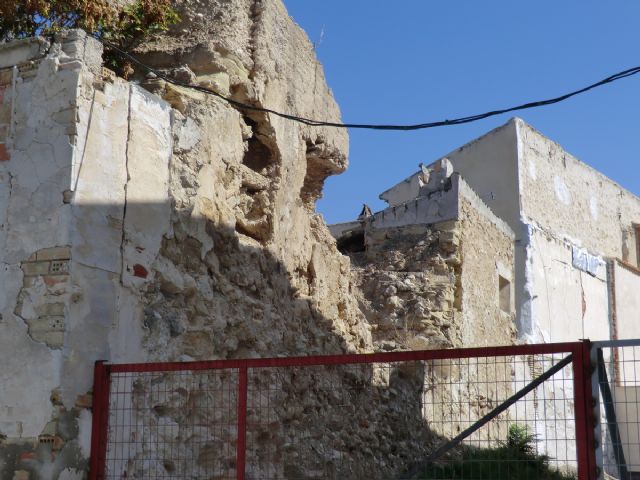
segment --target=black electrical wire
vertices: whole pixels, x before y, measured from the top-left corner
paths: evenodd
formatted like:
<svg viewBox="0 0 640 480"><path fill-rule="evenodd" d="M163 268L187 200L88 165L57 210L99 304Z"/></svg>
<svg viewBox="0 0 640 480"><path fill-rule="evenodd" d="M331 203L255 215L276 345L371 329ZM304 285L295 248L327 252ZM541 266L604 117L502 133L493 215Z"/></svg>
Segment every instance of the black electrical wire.
<svg viewBox="0 0 640 480"><path fill-rule="evenodd" d="M501 114L559 103L572 97L609 83L640 73L640 65L614 74L588 86L554 98L540 101L535 101L512 107L459 118L418 124L398 125L341 123L321 121L284 113L267 108L263 108L237 101L211 89L178 81L167 76L155 69L143 63L127 52L100 37L95 36L100 42L120 55L161 79L177 86L191 89L216 96L237 108L273 114L282 118L302 123L306 125L342 128L410 131L444 126L465 124Z"/></svg>

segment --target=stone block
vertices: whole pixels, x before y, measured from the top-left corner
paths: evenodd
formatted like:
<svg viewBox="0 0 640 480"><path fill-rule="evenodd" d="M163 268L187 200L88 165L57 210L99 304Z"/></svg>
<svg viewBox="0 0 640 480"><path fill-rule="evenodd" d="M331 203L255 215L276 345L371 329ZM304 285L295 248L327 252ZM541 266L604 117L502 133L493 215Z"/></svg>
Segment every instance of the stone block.
<svg viewBox="0 0 640 480"><path fill-rule="evenodd" d="M91 409L93 404L93 398L91 394L85 394L83 395L78 395L75 402L75 407L80 408Z"/></svg>
<svg viewBox="0 0 640 480"><path fill-rule="evenodd" d="M52 274L67 274L69 270L69 261L67 260L53 260L51 261L50 272Z"/></svg>
<svg viewBox="0 0 640 480"><path fill-rule="evenodd" d="M28 276L40 275L44 275L49 273L50 266L50 262L46 261L40 262L23 262L21 265L24 274Z"/></svg>
<svg viewBox="0 0 640 480"><path fill-rule="evenodd" d="M60 302L56 303L52 303L46 304L41 307L43 315L64 316L64 312L65 304Z"/></svg>
<svg viewBox="0 0 640 480"><path fill-rule="evenodd" d="M64 328L65 320L63 315L48 315L43 317L47 322L51 331L54 332L63 332Z"/></svg>
<svg viewBox="0 0 640 480"><path fill-rule="evenodd" d="M57 260L66 260L70 259L70 246L61 246L59 247L53 247L40 250L36 252L36 258L38 261Z"/></svg>
<svg viewBox="0 0 640 480"><path fill-rule="evenodd" d="M13 77L12 68L6 68L8 69L4 69L0 70L0 87L3 86L10 85Z"/></svg>
<svg viewBox="0 0 640 480"><path fill-rule="evenodd" d="M37 331L29 332L32 339L38 342L42 342L53 348L61 348L64 343L64 332Z"/></svg>
<svg viewBox="0 0 640 480"><path fill-rule="evenodd" d="M25 39L17 40L0 45L0 68L4 68L24 63L30 60L44 56L46 52L49 42L41 37L31 37Z"/></svg>

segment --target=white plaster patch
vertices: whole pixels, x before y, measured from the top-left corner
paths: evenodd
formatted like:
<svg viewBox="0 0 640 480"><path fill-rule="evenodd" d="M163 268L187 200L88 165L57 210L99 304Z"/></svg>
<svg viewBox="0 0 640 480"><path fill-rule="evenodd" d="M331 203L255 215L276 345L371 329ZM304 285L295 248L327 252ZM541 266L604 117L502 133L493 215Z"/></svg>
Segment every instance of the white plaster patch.
<svg viewBox="0 0 640 480"><path fill-rule="evenodd" d="M92 413L88 410L81 410L80 414L77 421L79 430L78 441L81 453L84 458L90 458L91 443L92 421Z"/></svg>
<svg viewBox="0 0 640 480"><path fill-rule="evenodd" d="M163 234L169 231L171 211L168 194L169 172L169 162L172 153L170 108L167 104L138 87L133 87L131 91L130 120L130 132L127 151L127 169L129 176L126 192L126 214L124 220L124 231L123 260L125 267L122 272L123 284L127 286L139 286L152 278L151 267L160 248Z"/></svg>
<svg viewBox="0 0 640 480"><path fill-rule="evenodd" d="M598 201L596 197L592 196L590 199L590 209L591 217L595 220L599 219L598 218L599 211L598 210Z"/></svg>
<svg viewBox="0 0 640 480"><path fill-rule="evenodd" d="M559 176L554 176L554 185L556 196L560 202L566 205L570 205L571 201L571 195L569 190L566 184L563 179Z"/></svg>
<svg viewBox="0 0 640 480"><path fill-rule="evenodd" d="M82 480L84 477L84 472L81 470L77 470L73 468L67 468L62 471L61 472L58 478L58 480Z"/></svg>

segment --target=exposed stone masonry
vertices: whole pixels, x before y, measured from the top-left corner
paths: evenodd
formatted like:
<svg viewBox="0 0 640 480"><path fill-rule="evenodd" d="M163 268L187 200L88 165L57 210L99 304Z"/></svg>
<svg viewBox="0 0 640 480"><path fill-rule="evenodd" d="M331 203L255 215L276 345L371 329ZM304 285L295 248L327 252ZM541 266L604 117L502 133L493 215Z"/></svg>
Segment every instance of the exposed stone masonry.
<svg viewBox="0 0 640 480"><path fill-rule="evenodd" d="M129 83L102 67L100 44L78 30L58 35L53 42L32 38L0 48L0 329L0 478L71 480L84 479L89 453L91 388L94 360L130 362L303 355L464 345L464 325L483 323L464 307L465 275L461 267L465 252L480 252L486 239L495 243L508 271L512 259L508 234L496 227L487 213L479 214L481 228L465 234L466 223L479 207L461 207L451 183L428 199L432 221L393 229L368 229L362 236L366 250L343 256L315 206L326 178L347 168L348 138L343 130L305 126L263 113L240 110L215 97L167 83L138 69ZM338 121L340 116L309 41L278 0L190 1L179 4L182 22L166 34L137 48L142 60L181 80L212 87L236 100L309 117ZM279 419L297 425L315 439L296 449L293 435L256 430L255 459L271 444L279 456L274 465L252 465L254 473L267 467L285 475L321 478L328 471L340 476L388 477L423 455L444 432L432 432L419 407L425 378L435 383L442 373L401 367L384 372L376 368L355 372L334 371L323 378L356 390L357 412L340 409L346 400L327 390L318 374L305 374L284 382L269 400L279 405ZM176 395L165 403L139 385L131 401L140 406L140 428L161 422L182 424L190 401L204 398L199 385L179 385L163 379ZM212 452L235 441L230 432L222 442L181 443L175 448L192 449L197 461L188 472L197 475L211 463ZM497 308L495 260L491 255L482 267L490 277L480 297L488 316ZM137 474L167 474L184 467L167 462L147 462ZM276 385L279 380L268 375L253 380L258 384ZM344 428L346 415L361 427L357 432ZM482 401L472 413L480 415L491 401ZM224 474L234 469L231 457L225 459ZM495 333L488 330L477 342L486 343Z"/></svg>
<svg viewBox="0 0 640 480"><path fill-rule="evenodd" d="M395 229L368 230L366 234L366 252L352 254L354 282L362 293L360 304L372 328L373 339L377 347L384 350L442 348L461 345L459 332L461 311L460 271L461 255L459 233L456 228L456 222L451 221L431 226L423 225L412 225Z"/></svg>

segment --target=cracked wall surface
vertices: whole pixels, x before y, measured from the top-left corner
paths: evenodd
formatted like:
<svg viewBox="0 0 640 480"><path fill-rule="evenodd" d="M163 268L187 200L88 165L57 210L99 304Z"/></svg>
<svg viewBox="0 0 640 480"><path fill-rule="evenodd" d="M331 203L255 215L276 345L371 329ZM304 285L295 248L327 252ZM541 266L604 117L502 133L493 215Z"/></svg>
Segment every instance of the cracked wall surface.
<svg viewBox="0 0 640 480"><path fill-rule="evenodd" d="M556 158L553 148L515 122L451 154L456 169L475 156L488 157L496 164L465 172L474 179L471 187L441 160L422 185L416 177L386 194L392 206L366 220L340 227L346 237L337 244L314 207L326 178L347 168L348 138L343 130L306 126L250 109L239 109L215 97L174 85L138 68L128 83L102 67L100 44L74 30L49 40L31 39L0 46L0 426L0 478L84 479L89 455L91 391L94 360L126 362L281 356L513 343L514 286L518 249L513 242L522 236L519 211L516 185L508 182L519 165L518 135L529 135L526 157L533 195L547 197L550 184L560 201L572 198L580 182L535 182L545 158ZM340 115L308 39L275 0L216 0L179 2L181 22L165 34L137 47L135 54L171 78L211 88L238 101L306 117L340 121ZM451 412L417 410L425 383L455 378L463 386L480 379L449 371L408 371L401 368L387 375L375 370L356 377L335 373L331 379L376 387L358 399L362 408L350 420L366 426L354 433L337 430L346 418L330 404L317 377L301 375L269 400L284 404L281 420L302 423L317 440L294 452L286 435L258 431L282 458L267 468L289 475L329 471L341 455L351 457L350 472L370 478L394 474L462 425ZM142 387L131 400L150 407L135 420L140 428L159 422L180 422L187 407L179 395L164 403ZM572 246L555 241L541 221L538 229L527 230L527 241L553 253L553 269L568 270ZM465 418L482 416L507 389L486 394L466 387L441 394L440 404L464 397L473 407ZM601 276L567 274L573 300L601 288ZM210 462L212 444L197 447L196 474ZM510 174L492 178L491 169L515 158ZM202 393L197 385L179 385L166 383L195 399ZM177 471L178 465L152 463L144 473ZM425 416L451 420L438 431L431 431ZM585 316L600 314L572 301L571 308ZM537 285L550 272L529 267ZM597 217L601 203L580 199ZM266 376L255 381L267 385L279 380ZM620 215L630 200L620 194ZM376 411L364 407L379 401Z"/></svg>
<svg viewBox="0 0 640 480"><path fill-rule="evenodd" d="M339 254L323 220L313 210L325 178L347 168L347 138L345 132L305 127L268 115L239 110L218 99L173 86L136 71L141 86L121 80L102 68L100 44L80 31L70 31L51 39L29 39L0 46L0 285L0 361L0 478L59 479L84 478L89 452L91 391L94 360L133 361L227 358L360 351L372 348L370 331L349 290L349 260ZM171 34L141 47L137 54L174 77L214 86L238 99L271 108L339 120L339 114L305 34L290 20L280 2L236 2L238 8L229 9L225 2L187 2L181 6L183 23Z"/></svg>

